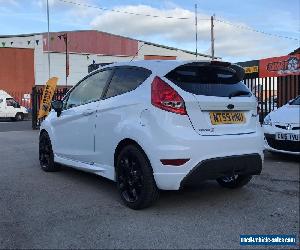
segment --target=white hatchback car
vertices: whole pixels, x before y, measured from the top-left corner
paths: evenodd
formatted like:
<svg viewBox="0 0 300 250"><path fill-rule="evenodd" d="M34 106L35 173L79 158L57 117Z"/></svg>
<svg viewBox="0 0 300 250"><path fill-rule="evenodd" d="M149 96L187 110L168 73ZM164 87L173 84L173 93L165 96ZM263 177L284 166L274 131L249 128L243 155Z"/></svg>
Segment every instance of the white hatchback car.
<svg viewBox="0 0 300 250"><path fill-rule="evenodd" d="M185 185L215 178L220 185L231 188L241 187L249 182L252 176L260 174L263 160L263 133L258 120L256 99L242 81L245 73L241 67L224 62L212 61L137 61L133 62L111 64L89 74L68 92L62 101L52 102L52 110L40 127L39 157L41 166L44 171L54 171L58 169L57 163L94 173L116 181L122 199L127 206L134 209L139 209L149 206L158 196L158 190L177 190Z"/></svg>
<svg viewBox="0 0 300 250"><path fill-rule="evenodd" d="M264 120L263 126L265 137L265 148L270 151L275 152L285 153L297 155L300 155L300 95L298 97L290 101L285 105L273 111L266 116Z"/></svg>

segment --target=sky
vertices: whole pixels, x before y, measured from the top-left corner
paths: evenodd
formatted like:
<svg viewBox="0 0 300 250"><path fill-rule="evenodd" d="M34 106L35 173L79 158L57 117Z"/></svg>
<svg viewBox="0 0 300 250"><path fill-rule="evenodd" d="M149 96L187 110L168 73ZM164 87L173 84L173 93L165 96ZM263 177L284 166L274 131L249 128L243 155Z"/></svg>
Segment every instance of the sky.
<svg viewBox="0 0 300 250"><path fill-rule="evenodd" d="M210 17L214 14L216 19L214 28L215 40L215 55L225 60L236 62L285 55L296 49L300 46L300 0L160 0L139 0L49 0L50 12L50 31L62 31L71 30L94 29L133 38L188 50L195 51L195 4L197 4L198 20L198 53L211 54L210 29ZM0 35L10 35L43 32L47 32L46 0L0 0ZM128 12L140 14L136 15L125 14L120 12ZM116 11L105 11L95 7L103 8ZM277 36L289 37L289 39ZM274 35L268 35L264 33L269 33ZM170 16L175 18L165 18ZM251 30L261 31L256 32Z"/></svg>

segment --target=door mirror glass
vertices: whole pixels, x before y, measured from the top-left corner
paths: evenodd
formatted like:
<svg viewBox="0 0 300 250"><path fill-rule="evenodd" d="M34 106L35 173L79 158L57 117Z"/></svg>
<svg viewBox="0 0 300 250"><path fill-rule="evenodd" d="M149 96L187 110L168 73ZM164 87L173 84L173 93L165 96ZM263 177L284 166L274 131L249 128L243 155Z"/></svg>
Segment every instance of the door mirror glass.
<svg viewBox="0 0 300 250"><path fill-rule="evenodd" d="M57 111L57 117L59 117L62 111L63 107L63 102L60 100L56 100L51 103L51 107L55 110L56 113Z"/></svg>

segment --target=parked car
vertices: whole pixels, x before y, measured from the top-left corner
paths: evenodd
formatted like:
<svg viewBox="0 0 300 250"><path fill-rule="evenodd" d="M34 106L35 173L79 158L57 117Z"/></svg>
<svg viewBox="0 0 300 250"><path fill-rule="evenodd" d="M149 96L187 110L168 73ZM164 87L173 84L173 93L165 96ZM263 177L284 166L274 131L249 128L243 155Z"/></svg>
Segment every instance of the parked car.
<svg viewBox="0 0 300 250"><path fill-rule="evenodd" d="M263 126L265 138L265 148L273 152L278 152L292 154L296 154L300 155L300 95L298 97L290 101L285 105L273 111L266 116L264 120Z"/></svg>
<svg viewBox="0 0 300 250"><path fill-rule="evenodd" d="M59 169L58 163L94 173L116 181L121 198L128 207L135 209L140 209L148 206L157 199L159 190L176 190L189 184L209 180L216 180L222 186L229 188L238 188L247 184L253 176L261 173L263 158L263 133L258 120L256 99L242 81L245 73L241 67L229 63L213 61L138 61L134 62L111 64L93 72L87 76L68 92L62 101L52 102L52 110L40 127L39 156L41 167L44 171L55 171Z"/></svg>
<svg viewBox="0 0 300 250"><path fill-rule="evenodd" d="M12 120L19 121L23 120L26 115L28 115L28 112L26 108L22 106L16 101L15 101L13 97L11 96L6 92L2 90L0 90L0 118L11 118Z"/></svg>

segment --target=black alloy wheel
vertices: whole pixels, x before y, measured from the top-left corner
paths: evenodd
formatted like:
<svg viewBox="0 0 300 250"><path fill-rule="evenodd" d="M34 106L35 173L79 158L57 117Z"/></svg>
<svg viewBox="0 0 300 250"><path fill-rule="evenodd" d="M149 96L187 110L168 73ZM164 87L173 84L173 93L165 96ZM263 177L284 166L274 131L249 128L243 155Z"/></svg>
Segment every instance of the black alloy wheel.
<svg viewBox="0 0 300 250"><path fill-rule="evenodd" d="M20 121L24 120L24 114L22 113L17 113L13 119L15 121Z"/></svg>
<svg viewBox="0 0 300 250"><path fill-rule="evenodd" d="M119 192L124 203L129 207L133 209L141 209L150 206L158 197L158 191L153 175L152 169L150 164L147 158L142 150L138 147L134 145L126 145L120 152L117 158L116 166L116 170L117 184Z"/></svg>
<svg viewBox="0 0 300 250"><path fill-rule="evenodd" d="M46 132L42 132L40 136L39 143L39 157L40 165L43 170L47 172L53 172L58 170L58 168L55 163L54 160L54 154L53 154L51 141L48 134Z"/></svg>

